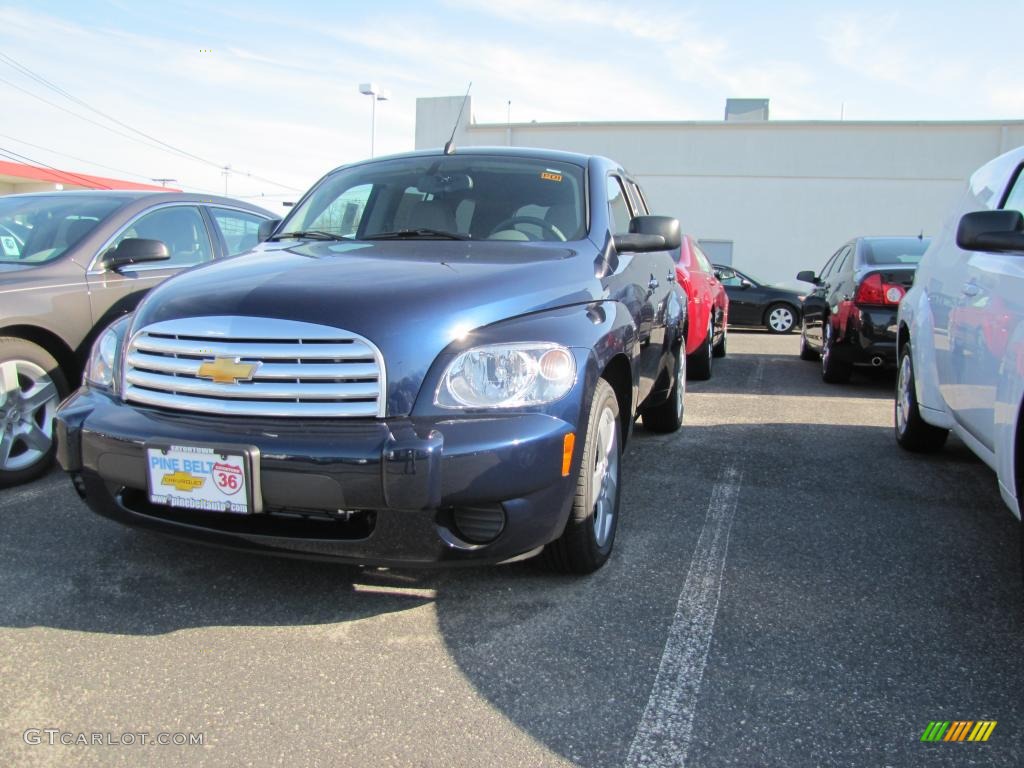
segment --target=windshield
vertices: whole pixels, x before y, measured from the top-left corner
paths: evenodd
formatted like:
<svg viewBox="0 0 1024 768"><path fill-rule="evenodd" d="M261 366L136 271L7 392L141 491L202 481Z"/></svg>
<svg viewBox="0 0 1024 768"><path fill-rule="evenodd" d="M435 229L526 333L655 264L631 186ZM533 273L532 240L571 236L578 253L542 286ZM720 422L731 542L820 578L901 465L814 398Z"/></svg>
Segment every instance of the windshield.
<svg viewBox="0 0 1024 768"><path fill-rule="evenodd" d="M863 265L873 265L918 264L931 241L927 238L911 238L872 239L863 241L861 252Z"/></svg>
<svg viewBox="0 0 1024 768"><path fill-rule="evenodd" d="M39 264L55 260L78 242L122 204L123 200L115 197L71 197L63 196L41 197L12 197L0 197L0 263Z"/></svg>
<svg viewBox="0 0 1024 768"><path fill-rule="evenodd" d="M418 157L381 161L341 170L328 177L296 208L274 238L303 236L365 240L395 238L548 241L581 240L585 235L585 217L583 168L567 163L527 158L452 155Z"/></svg>

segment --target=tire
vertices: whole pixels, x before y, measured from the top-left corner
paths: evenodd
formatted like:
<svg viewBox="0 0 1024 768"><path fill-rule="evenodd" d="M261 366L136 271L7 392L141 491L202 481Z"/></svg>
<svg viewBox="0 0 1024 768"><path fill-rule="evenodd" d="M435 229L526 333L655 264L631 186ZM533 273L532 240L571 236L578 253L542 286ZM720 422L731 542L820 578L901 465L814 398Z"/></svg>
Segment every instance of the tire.
<svg viewBox="0 0 1024 768"><path fill-rule="evenodd" d="M712 352L713 358L722 358L726 357L727 351L727 324L723 328L722 337L720 341L713 346Z"/></svg>
<svg viewBox="0 0 1024 768"><path fill-rule="evenodd" d="M621 482L621 424L617 400L613 389L605 379L599 379L592 397L573 505L565 528L560 537L546 546L543 555L546 564L553 569L564 573L585 574L594 572L606 562L612 550L617 527Z"/></svg>
<svg viewBox="0 0 1024 768"><path fill-rule="evenodd" d="M685 395L687 372L687 358L681 346L677 351L676 356L677 361L676 365L675 380L668 398L664 403L645 410L642 416L644 428L656 433L669 433L677 431L682 425L685 411Z"/></svg>
<svg viewBox="0 0 1024 768"><path fill-rule="evenodd" d="M708 330L705 338L695 352L688 356L687 365L688 377L692 380L707 380L711 378L712 372L713 342L713 324L709 318Z"/></svg>
<svg viewBox="0 0 1024 768"><path fill-rule="evenodd" d="M798 314L791 305L784 303L777 303L769 306L765 316L765 325L767 329L773 333L780 334L784 334L792 332L796 325Z"/></svg>
<svg viewBox="0 0 1024 768"><path fill-rule="evenodd" d="M906 450L924 453L939 451L948 439L949 431L929 424L921 416L917 401L910 342L904 345L900 353L894 408L894 429L897 443Z"/></svg>
<svg viewBox="0 0 1024 768"><path fill-rule="evenodd" d="M823 340L821 357L822 373L822 379L828 383L844 383L848 382L852 373L852 364L836 359L833 348L834 344L830 319L826 317L823 322Z"/></svg>
<svg viewBox="0 0 1024 768"><path fill-rule="evenodd" d="M57 406L69 393L67 381L56 360L46 350L31 342L17 338L0 337L0 488L27 482L43 474L52 464L55 451L52 427L52 418Z"/></svg>
<svg viewBox="0 0 1024 768"><path fill-rule="evenodd" d="M820 357L819 353L810 348L807 342L805 334L805 328L802 326L800 341L800 350L799 354L801 359L807 361L818 361Z"/></svg>

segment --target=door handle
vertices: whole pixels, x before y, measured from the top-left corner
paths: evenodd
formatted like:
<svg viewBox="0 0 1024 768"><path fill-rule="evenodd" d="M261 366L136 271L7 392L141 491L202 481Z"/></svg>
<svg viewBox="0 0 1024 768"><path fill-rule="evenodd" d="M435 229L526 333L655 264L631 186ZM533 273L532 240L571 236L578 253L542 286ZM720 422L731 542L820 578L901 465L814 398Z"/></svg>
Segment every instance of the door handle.
<svg viewBox="0 0 1024 768"><path fill-rule="evenodd" d="M963 294L969 297L973 297L977 296L980 292L980 288L976 283L972 282L968 282L963 285L962 290Z"/></svg>

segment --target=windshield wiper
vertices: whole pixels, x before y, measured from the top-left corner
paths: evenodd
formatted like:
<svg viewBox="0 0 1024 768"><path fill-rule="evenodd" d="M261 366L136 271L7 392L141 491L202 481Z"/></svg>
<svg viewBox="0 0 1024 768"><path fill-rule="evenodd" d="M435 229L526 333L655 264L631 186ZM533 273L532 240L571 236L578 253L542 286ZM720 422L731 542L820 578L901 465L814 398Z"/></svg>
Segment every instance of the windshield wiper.
<svg viewBox="0 0 1024 768"><path fill-rule="evenodd" d="M326 240L335 241L352 239L335 233L332 233L321 230L309 230L305 231L297 231L281 233L268 239L274 241L281 240L286 238L303 239Z"/></svg>
<svg viewBox="0 0 1024 768"><path fill-rule="evenodd" d="M377 233L363 237L362 240L393 239L414 239L418 238L427 239L438 239L467 240L472 239L470 235L428 228L414 228L412 229L403 229L395 231Z"/></svg>

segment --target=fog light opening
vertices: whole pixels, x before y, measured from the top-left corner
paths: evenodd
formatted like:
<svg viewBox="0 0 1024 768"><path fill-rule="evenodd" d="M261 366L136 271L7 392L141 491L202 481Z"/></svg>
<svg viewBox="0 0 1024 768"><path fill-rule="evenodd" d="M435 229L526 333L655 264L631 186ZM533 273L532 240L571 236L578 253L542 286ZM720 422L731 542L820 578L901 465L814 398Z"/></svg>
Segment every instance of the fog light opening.
<svg viewBox="0 0 1024 768"><path fill-rule="evenodd" d="M450 518L454 533L466 542L477 545L490 543L497 539L504 530L506 520L504 509L499 505L491 506L467 507L458 507L450 510Z"/></svg>

